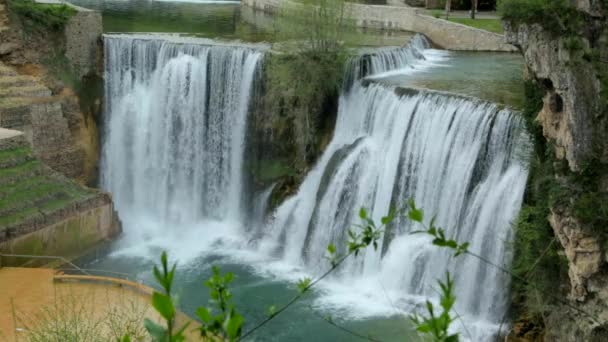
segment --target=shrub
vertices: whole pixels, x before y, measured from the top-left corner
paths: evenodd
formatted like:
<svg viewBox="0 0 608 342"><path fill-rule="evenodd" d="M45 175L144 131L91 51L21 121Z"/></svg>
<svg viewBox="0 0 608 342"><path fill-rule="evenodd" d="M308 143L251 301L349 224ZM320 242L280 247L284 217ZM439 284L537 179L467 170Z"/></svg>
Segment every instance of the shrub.
<svg viewBox="0 0 608 342"><path fill-rule="evenodd" d="M31 0L9 0L8 4L10 11L22 18L30 21L34 24L39 26L57 31L62 30L69 19L76 13L75 9L67 5L38 4Z"/></svg>
<svg viewBox="0 0 608 342"><path fill-rule="evenodd" d="M498 10L504 20L508 21L515 25L520 24L539 24L551 33L565 33L569 34L574 33L580 29L582 21L581 14L566 0L501 0L498 4Z"/></svg>

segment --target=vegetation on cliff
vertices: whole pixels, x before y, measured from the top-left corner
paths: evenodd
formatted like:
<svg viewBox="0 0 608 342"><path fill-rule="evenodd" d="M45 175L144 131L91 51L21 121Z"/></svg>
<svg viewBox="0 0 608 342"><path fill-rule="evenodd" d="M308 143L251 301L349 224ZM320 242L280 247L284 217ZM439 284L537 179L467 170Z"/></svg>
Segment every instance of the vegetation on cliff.
<svg viewBox="0 0 608 342"><path fill-rule="evenodd" d="M36 26L53 30L59 30L63 29L69 18L76 13L76 9L64 4L57 5L51 4L38 4L33 0L8 0L9 9L16 14L25 19L32 22Z"/></svg>
<svg viewBox="0 0 608 342"><path fill-rule="evenodd" d="M547 335L566 339L572 326L561 321L566 317L580 330L578 337L587 336L599 323L588 311L601 312L601 306L587 305L590 290L586 285L601 269L608 239L608 191L604 176L608 170L606 136L608 129L608 22L606 1L590 1L586 5L565 0L504 0L499 3L499 9L526 58L529 80L526 84L526 107L523 114L534 141L535 149L530 165L530 179L523 206L516 225L515 257L512 271L538 285L537 289L514 283L514 300L520 321L532 321L518 327L518 337L539 338L546 325ZM565 305L556 301L555 294L577 300L581 303ZM582 322L590 319L594 322L589 326Z"/></svg>
<svg viewBox="0 0 608 342"><path fill-rule="evenodd" d="M256 184L263 186L279 180L279 184L274 190L271 202L276 203L295 191L304 174L309 170L330 140L336 120L338 100L346 61L349 54L346 46L352 39L353 26L344 16L344 2L340 0L325 1L312 0L306 2L305 6L299 4L283 8L280 14L274 18L275 33L282 43L275 46L275 52L267 56L260 92L263 96L258 101L253 128L256 133L253 139L258 147L257 156L251 166Z"/></svg>
<svg viewBox="0 0 608 342"><path fill-rule="evenodd" d="M33 157L30 147L18 147L11 149L0 150L0 230L49 214L57 210L86 199L95 196L96 192L86 189L54 172Z"/></svg>

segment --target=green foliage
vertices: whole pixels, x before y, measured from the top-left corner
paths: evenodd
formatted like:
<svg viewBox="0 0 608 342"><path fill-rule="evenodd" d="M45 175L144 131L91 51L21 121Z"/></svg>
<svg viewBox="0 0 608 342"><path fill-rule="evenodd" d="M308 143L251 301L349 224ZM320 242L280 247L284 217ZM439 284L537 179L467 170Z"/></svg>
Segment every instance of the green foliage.
<svg viewBox="0 0 608 342"><path fill-rule="evenodd" d="M417 208L414 200L411 197L408 202L409 207L408 216L409 219L422 225L427 229L413 232L415 234L423 233L433 237L432 243L436 246L441 247L445 247L453 250L456 257L468 252L469 243L467 242L460 244L456 240L446 238L445 233L443 229L435 225L435 217L433 217L427 227L424 223L424 213L422 209Z"/></svg>
<svg viewBox="0 0 608 342"><path fill-rule="evenodd" d="M515 225L516 234L514 243L515 253L511 271L518 277L528 280L528 284L521 282L513 282L514 302L518 307L521 315L525 315L533 321L542 324L541 320L547 308L547 304L551 303L551 298L546 294L556 290L556 284L560 284L567 276L567 263L564 257L560 255L560 246L554 235L551 227L548 222L549 210L546 206L525 205L521 210Z"/></svg>
<svg viewBox="0 0 608 342"><path fill-rule="evenodd" d="M305 292L310 288L312 281L312 279L307 277L300 279L297 283L297 287L300 293L304 293Z"/></svg>
<svg viewBox="0 0 608 342"><path fill-rule="evenodd" d="M227 273L222 276L219 267L215 266L212 269L213 276L205 282L205 286L209 289L211 300L212 308L199 307L196 312L197 316L202 322L200 330L201 336L210 338L219 337L223 340L228 341L236 341L241 335L244 320L243 316L238 313L232 301L232 294L228 287L235 277L232 273Z"/></svg>
<svg viewBox="0 0 608 342"><path fill-rule="evenodd" d="M522 24L541 24L546 30L555 34L576 34L581 27L583 22L581 13L576 10L568 0L501 0L498 4L498 10L504 20L508 21L515 25Z"/></svg>
<svg viewBox="0 0 608 342"><path fill-rule="evenodd" d="M456 298L454 292L454 283L449 273L446 273L446 282L438 281L441 289L440 304L442 310L441 314L436 315L434 306L430 301L426 301L426 308L428 312L428 316L412 315L411 319L416 326L416 330L424 336L428 336L435 342L459 342L459 334L450 334L449 331L450 324L456 319L449 314L455 304Z"/></svg>
<svg viewBox="0 0 608 342"><path fill-rule="evenodd" d="M373 219L369 218L366 209L362 207L358 215L363 223L355 225L361 231L357 232L351 229L348 230L349 241L348 242L348 252L353 253L356 257L360 251L372 245L375 251L378 247L378 242L381 238L384 230L383 228L391 222L395 218L395 213L393 209L387 216L381 218L382 226L377 226Z"/></svg>
<svg viewBox="0 0 608 342"><path fill-rule="evenodd" d="M163 290L163 293L155 291L152 296L152 307L162 316L166 323L166 327L158 324L147 318L144 321L144 326L154 341L159 342L176 342L185 341L184 332L188 324L183 325L178 331L174 332L176 310L174 305L171 291L176 269L176 263L169 270L168 259L166 252L163 252L161 256L161 269L154 265L153 272L156 280Z"/></svg>
<svg viewBox="0 0 608 342"><path fill-rule="evenodd" d="M69 19L76 13L75 9L67 5L36 4L34 0L8 0L9 9L14 13L23 18L44 29L48 29L57 31L62 30Z"/></svg>
<svg viewBox="0 0 608 342"><path fill-rule="evenodd" d="M267 58L264 98L266 112L272 113L272 128L275 136L280 137L284 142L285 158L294 161L289 163L295 170L303 171L313 164L332 134L337 112L337 101L341 87L345 64L349 56L346 46L354 40L354 25L344 17L344 2L340 0L308 0L295 4L285 5L273 19L275 35L280 44L275 44L274 50L279 52Z"/></svg>

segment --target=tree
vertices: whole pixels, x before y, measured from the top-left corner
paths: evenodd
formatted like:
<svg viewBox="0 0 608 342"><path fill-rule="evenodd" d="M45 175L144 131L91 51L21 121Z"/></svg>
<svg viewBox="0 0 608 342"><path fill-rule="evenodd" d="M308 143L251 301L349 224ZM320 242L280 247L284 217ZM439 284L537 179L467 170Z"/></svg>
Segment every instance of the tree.
<svg viewBox="0 0 608 342"><path fill-rule="evenodd" d="M471 0L471 9L470 13L471 19L475 19L475 17L477 9L478 4L478 0Z"/></svg>

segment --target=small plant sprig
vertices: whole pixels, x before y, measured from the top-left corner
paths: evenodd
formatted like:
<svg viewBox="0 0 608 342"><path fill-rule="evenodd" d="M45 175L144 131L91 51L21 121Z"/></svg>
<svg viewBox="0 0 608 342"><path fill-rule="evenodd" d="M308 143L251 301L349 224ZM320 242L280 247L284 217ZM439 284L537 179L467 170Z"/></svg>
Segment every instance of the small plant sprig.
<svg viewBox="0 0 608 342"><path fill-rule="evenodd" d="M197 317L201 319L202 323L200 330L202 337L214 338L218 337L225 341L235 341L239 339L244 321L243 316L238 313L232 301L232 294L228 287L235 277L231 272L227 273L222 276L219 267L213 266L212 270L213 276L205 282L205 286L209 288L211 299L211 303L215 306L215 310L204 307L199 307L196 312Z"/></svg>
<svg viewBox="0 0 608 342"><path fill-rule="evenodd" d="M449 273L450 272L446 272L446 282L438 281L441 288L440 304L442 311L438 316L435 312L435 308L430 301L426 300L426 308L428 312L428 316L423 316L416 314L409 317L415 325L418 332L424 335L431 337L433 342L459 342L459 333L450 334L449 331L450 324L456 319L449 314L455 304L456 298L454 292L454 283Z"/></svg>
<svg viewBox="0 0 608 342"><path fill-rule="evenodd" d="M409 207L408 214L409 219L422 225L426 229L412 232L412 234L427 234L433 237L432 244L441 247L446 247L452 249L455 257L464 254L468 252L469 243L465 242L460 244L455 240L446 238L445 232L442 228L435 226L435 217L432 218L428 226L424 222L424 213L422 209L416 207L415 202L411 197L408 202Z"/></svg>
<svg viewBox="0 0 608 342"><path fill-rule="evenodd" d="M155 291L152 296L152 305L157 312L162 316L166 323L166 327L158 324L146 318L144 322L144 326L154 341L161 342L180 342L185 340L184 332L189 324L184 324L177 332L173 333L175 323L176 311L171 292L176 268L176 263L169 270L168 263L168 258L166 252L163 252L161 256L161 270L155 265L153 271L156 280L163 289L163 293Z"/></svg>

